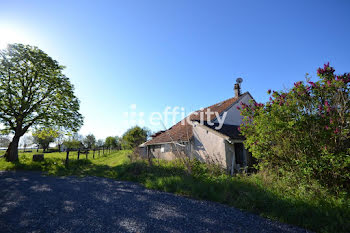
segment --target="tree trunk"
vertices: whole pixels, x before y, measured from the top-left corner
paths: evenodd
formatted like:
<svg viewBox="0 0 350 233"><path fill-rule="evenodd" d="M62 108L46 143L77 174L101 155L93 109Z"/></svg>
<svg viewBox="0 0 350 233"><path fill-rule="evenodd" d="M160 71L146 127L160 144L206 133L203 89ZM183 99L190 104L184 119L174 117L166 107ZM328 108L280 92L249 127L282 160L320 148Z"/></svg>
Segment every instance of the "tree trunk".
<svg viewBox="0 0 350 233"><path fill-rule="evenodd" d="M69 148L67 148L66 158L65 163L66 166L68 166L69 160Z"/></svg>
<svg viewBox="0 0 350 233"><path fill-rule="evenodd" d="M20 136L19 136L15 134L15 135L12 140L12 141L9 145L7 150L5 154L5 157L7 161L12 161L10 162L18 161L18 147Z"/></svg>

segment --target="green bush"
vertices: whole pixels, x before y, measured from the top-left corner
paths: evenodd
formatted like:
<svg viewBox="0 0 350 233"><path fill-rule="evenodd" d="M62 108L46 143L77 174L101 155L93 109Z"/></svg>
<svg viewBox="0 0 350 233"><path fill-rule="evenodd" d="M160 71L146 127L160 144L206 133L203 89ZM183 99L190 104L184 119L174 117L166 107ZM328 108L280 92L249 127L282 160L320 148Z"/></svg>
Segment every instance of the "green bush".
<svg viewBox="0 0 350 233"><path fill-rule="evenodd" d="M130 150L137 147L142 143L148 140L147 139L147 138L150 133L150 132L148 129L139 127L140 126L134 126L126 131L123 135L121 139L121 143L122 149L126 150Z"/></svg>
<svg viewBox="0 0 350 233"><path fill-rule="evenodd" d="M350 99L350 74L336 75L333 68L327 64L318 70L319 81L311 82L309 78L304 82L296 82L293 88L287 91L272 92L269 102L265 104L253 103L248 105L242 104L240 108L244 119L240 130L247 139L244 143L258 160L261 169L268 169L282 175L286 172L303 180L315 179L337 191L350 188L350 142L349 138L350 128Z"/></svg>

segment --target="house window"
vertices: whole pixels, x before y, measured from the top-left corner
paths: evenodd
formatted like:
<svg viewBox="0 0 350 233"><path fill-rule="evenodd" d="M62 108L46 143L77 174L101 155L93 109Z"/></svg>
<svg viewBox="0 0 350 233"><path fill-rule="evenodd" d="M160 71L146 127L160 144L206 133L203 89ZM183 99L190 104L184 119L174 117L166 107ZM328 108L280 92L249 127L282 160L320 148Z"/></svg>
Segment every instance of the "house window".
<svg viewBox="0 0 350 233"><path fill-rule="evenodd" d="M166 146L162 145L160 151L162 153L166 152L165 151L165 147Z"/></svg>

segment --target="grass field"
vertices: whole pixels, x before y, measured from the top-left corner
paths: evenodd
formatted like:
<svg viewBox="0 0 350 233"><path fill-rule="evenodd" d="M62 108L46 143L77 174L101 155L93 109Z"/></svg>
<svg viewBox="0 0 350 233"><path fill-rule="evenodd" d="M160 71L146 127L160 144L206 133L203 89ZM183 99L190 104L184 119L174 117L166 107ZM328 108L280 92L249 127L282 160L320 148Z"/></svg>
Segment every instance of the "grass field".
<svg viewBox="0 0 350 233"><path fill-rule="evenodd" d="M349 232L350 226L350 201L349 196L346 192L335 194L330 192L316 183L302 184L297 180L290 179L286 180L260 173L249 176L242 175L232 177L225 174L213 175L204 164L194 163L192 175L187 173L181 163L175 162L155 162L153 166L149 166L145 161L130 162L128 156L131 151L119 151L103 156L94 155L96 159L92 159L92 153L89 154L89 159L85 159L85 155L80 155L81 160L77 160L77 152L71 152L69 166L64 165L66 153L46 153L44 162L32 162L32 153L20 153L18 163L10 163L0 158L0 170L33 170L46 172L51 175L56 175L60 176L69 175L83 176L90 175L137 182L148 188L171 192L194 198L214 201L234 206L241 209L258 214L265 217L300 226L318 232Z"/></svg>
<svg viewBox="0 0 350 233"><path fill-rule="evenodd" d="M19 153L19 162L14 163L6 162L4 158L0 159L0 170L29 170L42 171L48 174L62 176L69 175L84 176L89 175L107 177L114 178L107 175L109 169L111 168L128 162L128 157L129 151L105 152L104 156L101 150L100 156L96 150L95 159L93 159L93 153L91 150L86 160L86 154L80 154L80 159L77 160L78 151L71 151L69 154L69 162L67 167L65 163L66 157L66 152L62 152L44 153L44 161L40 162L33 162L32 159L33 154L38 154L38 152L23 153L21 150Z"/></svg>

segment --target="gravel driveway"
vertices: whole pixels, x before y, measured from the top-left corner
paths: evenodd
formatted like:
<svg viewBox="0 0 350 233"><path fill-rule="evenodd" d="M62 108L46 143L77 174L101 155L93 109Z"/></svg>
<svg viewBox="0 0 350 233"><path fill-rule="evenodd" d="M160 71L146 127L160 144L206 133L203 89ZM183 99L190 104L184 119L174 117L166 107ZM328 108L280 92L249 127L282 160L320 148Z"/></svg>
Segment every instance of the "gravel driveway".
<svg viewBox="0 0 350 233"><path fill-rule="evenodd" d="M305 230L265 219L255 215L242 212L234 208L219 204L206 201L198 201L171 194L146 189L134 183L94 177L79 178L75 177L63 177L45 176L38 172L0 172L0 232L115 232L257 232L308 232Z"/></svg>

